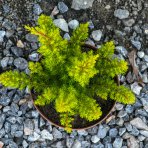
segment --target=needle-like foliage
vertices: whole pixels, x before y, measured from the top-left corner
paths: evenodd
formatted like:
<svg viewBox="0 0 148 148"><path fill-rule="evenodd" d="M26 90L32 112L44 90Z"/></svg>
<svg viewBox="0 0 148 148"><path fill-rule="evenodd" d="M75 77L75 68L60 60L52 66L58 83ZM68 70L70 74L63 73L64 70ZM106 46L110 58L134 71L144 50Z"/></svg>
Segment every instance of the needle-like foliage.
<svg viewBox="0 0 148 148"><path fill-rule="evenodd" d="M38 95L35 101L36 105L44 106L48 104L53 103L56 111L60 114L61 126L62 124L69 133L72 128L72 124L74 117L79 115L80 117L90 121L96 120L100 118L102 114L101 108L97 102L94 96L98 96L105 100L110 99L123 103L127 104L131 104L135 102L135 96L129 89L124 86L118 86L113 79L116 75L120 74L124 74L128 69L127 64L124 60L120 60L114 57L114 51L115 47L112 41L108 42L103 45L96 51L88 50L90 51L85 52L82 50L82 46L85 42L88 36L88 23L80 25L73 33L70 41L63 39L60 34L60 30L54 25L52 20L49 16L41 15L38 20L38 24L36 27L32 27L26 26L26 29L30 31L32 34L37 35L40 43L40 47L37 52L42 56L39 62L29 62L28 66L30 70L29 76L23 72L13 71L9 71L5 72L0 75L0 83L7 87L23 89L29 85L30 90L34 89Z"/></svg>

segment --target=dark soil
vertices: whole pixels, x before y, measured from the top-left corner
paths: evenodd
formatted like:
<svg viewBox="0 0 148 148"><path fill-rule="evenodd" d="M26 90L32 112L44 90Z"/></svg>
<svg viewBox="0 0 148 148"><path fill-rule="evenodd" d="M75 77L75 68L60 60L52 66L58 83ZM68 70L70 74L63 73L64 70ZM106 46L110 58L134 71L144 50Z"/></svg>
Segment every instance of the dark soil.
<svg viewBox="0 0 148 148"><path fill-rule="evenodd" d="M74 118L74 122L72 124L72 128L77 128L81 129L82 128L86 128L94 125L99 124L100 121L110 114L111 111L115 104L115 102L111 100L103 100L99 98L96 98L97 102L100 106L103 114L102 115L100 118L100 119L90 122L84 119L79 117L80 116L75 116ZM59 126L63 126L60 123L60 119L59 115L54 108L54 104L52 102L50 105L42 106L36 106L36 107L40 113L45 117L42 118L46 117L50 123L53 123ZM34 100L36 97L33 93L32 96Z"/></svg>

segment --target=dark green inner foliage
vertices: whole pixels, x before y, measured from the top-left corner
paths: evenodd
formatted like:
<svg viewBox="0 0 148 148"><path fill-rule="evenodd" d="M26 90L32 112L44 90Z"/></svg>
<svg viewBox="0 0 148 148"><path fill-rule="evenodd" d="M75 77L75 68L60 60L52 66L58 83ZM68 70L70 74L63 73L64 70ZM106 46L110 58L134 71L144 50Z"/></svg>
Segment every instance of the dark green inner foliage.
<svg viewBox="0 0 148 148"><path fill-rule="evenodd" d="M34 89L38 95L37 99L35 102L36 105L43 106L49 104L53 101L56 111L60 114L60 118L61 124L65 127L67 131L70 131L72 127L72 122L74 119L74 115L78 115L82 118L92 121L100 118L102 114L101 108L94 98L94 96L98 96L106 100L110 98L116 101L126 104L131 104L135 102L135 96L129 89L124 86L119 86L115 83L113 78L117 75L123 74L127 71L128 67L126 62L118 59L114 57L114 51L115 47L112 41L108 42L103 45L96 51L92 51L91 49L86 52L82 51L82 46L85 42L88 37L88 23L82 24L75 30L74 30L70 41L63 39L60 34L60 30L54 25L52 20L49 16L41 15L38 20L38 24L36 27L32 27L26 26L26 29L31 32L31 34L37 35L41 46L38 50L38 52L41 56L40 62L29 62L30 75L28 75L23 72L13 71L9 71L5 72L0 75L0 82L6 87L16 88L23 89L27 86L31 89L30 90Z"/></svg>

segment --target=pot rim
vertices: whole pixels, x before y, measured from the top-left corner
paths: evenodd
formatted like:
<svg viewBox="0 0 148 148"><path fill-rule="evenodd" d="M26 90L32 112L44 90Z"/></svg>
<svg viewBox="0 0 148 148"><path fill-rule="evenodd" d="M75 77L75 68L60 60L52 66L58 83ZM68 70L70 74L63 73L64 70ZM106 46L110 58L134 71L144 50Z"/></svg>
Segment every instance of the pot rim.
<svg viewBox="0 0 148 148"><path fill-rule="evenodd" d="M74 130L84 130L92 128L100 124L107 119L113 110L115 106L116 102L115 100L113 104L113 105L109 112L108 111L108 115L107 113L106 116L97 122L92 125L82 128L71 128ZM31 94L31 98L34 105L34 106L41 116L41 117L47 121L51 124L57 127L61 128L65 128L66 127L57 124L52 121L45 116L42 112L43 111L40 111L39 107L36 105L35 104L32 93ZM98 48L89 44L85 44L81 46L84 47L85 47L93 49L94 51L98 49ZM120 85L120 83L117 75L115 78L117 82L118 85Z"/></svg>

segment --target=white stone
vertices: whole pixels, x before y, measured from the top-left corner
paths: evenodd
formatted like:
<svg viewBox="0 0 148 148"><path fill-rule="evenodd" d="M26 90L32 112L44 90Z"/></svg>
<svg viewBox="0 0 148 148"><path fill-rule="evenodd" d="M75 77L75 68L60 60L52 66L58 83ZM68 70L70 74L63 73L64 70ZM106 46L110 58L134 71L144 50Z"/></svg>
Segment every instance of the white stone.
<svg viewBox="0 0 148 148"><path fill-rule="evenodd" d="M127 146L130 148L139 148L139 145L136 139L134 138L136 137L131 136L127 141Z"/></svg>
<svg viewBox="0 0 148 148"><path fill-rule="evenodd" d="M120 19L124 19L129 17L129 11L128 10L118 9L114 11L114 16Z"/></svg>
<svg viewBox="0 0 148 148"><path fill-rule="evenodd" d="M72 148L81 148L81 142L79 140L75 140L74 144L73 144Z"/></svg>
<svg viewBox="0 0 148 148"><path fill-rule="evenodd" d="M139 51L138 53L137 51L137 54L139 58L143 58L145 54L144 53L143 51Z"/></svg>
<svg viewBox="0 0 148 148"><path fill-rule="evenodd" d="M94 143L96 143L100 141L100 138L96 135L95 135L91 137L91 141Z"/></svg>
<svg viewBox="0 0 148 148"><path fill-rule="evenodd" d="M139 95L141 90L142 90L142 87L137 84L139 83L135 82L131 85L131 87L132 91L137 95Z"/></svg>
<svg viewBox="0 0 148 148"><path fill-rule="evenodd" d="M71 9L72 8L76 10L85 9L86 9L90 7L92 7L92 5L94 1L95 0L73 0L72 3Z"/></svg>
<svg viewBox="0 0 148 148"><path fill-rule="evenodd" d="M134 118L134 119L130 121L130 124L134 126L139 129L148 130L148 126L143 122L141 118L137 117L138 118Z"/></svg>
<svg viewBox="0 0 148 148"><path fill-rule="evenodd" d="M140 134L142 134L144 136L148 138L148 131L142 130L141 129Z"/></svg>
<svg viewBox="0 0 148 148"><path fill-rule="evenodd" d="M5 31L0 31L0 42L3 42L3 39L6 33Z"/></svg>
<svg viewBox="0 0 148 148"><path fill-rule="evenodd" d="M79 26L79 22L76 20L71 20L68 24L71 29L75 29Z"/></svg>
<svg viewBox="0 0 148 148"><path fill-rule="evenodd" d="M100 41L100 40L102 36L102 31L100 30L96 30L92 32L92 36L95 41Z"/></svg>
<svg viewBox="0 0 148 148"><path fill-rule="evenodd" d="M40 135L35 132L34 132L32 136L31 134L28 138L28 141L32 142L36 141L40 139Z"/></svg>
<svg viewBox="0 0 148 148"><path fill-rule="evenodd" d="M41 137L44 139L53 140L53 135L48 132L48 131L44 129L44 130L41 131Z"/></svg>
<svg viewBox="0 0 148 148"><path fill-rule="evenodd" d="M60 19L55 19L54 22L54 24L62 30L66 32L69 32L68 25L66 21L64 20L66 19L58 18Z"/></svg>
<svg viewBox="0 0 148 148"><path fill-rule="evenodd" d="M17 43L17 47L22 48L24 48L24 45L22 41L20 40L18 40Z"/></svg>
<svg viewBox="0 0 148 148"><path fill-rule="evenodd" d="M89 133L85 130L80 130L79 129L78 134L82 136L87 136L88 134Z"/></svg>

